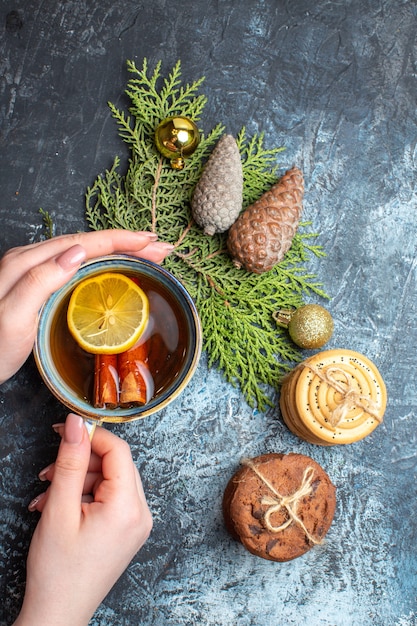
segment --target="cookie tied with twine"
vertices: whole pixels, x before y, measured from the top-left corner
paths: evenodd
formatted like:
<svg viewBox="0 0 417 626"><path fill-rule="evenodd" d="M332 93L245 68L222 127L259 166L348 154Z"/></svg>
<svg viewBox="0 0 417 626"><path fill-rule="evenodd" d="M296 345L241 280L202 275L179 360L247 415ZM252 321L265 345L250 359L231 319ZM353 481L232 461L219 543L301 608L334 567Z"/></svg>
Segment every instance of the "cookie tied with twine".
<svg viewBox="0 0 417 626"><path fill-rule="evenodd" d="M365 356L355 351L338 349L324 351L307 359L300 364L286 377L281 388L280 403L281 412L285 423L294 434L311 443L321 445L349 444L360 440L369 435L383 420L387 402L387 394L385 384L376 366Z"/></svg>
<svg viewBox="0 0 417 626"><path fill-rule="evenodd" d="M264 559L283 562L299 557L316 545L321 544L332 522L336 504L336 490L329 477L322 467L309 457L299 454L283 454L271 453L241 461L241 467L230 480L225 490L223 501L223 513L226 526L234 538L240 541L247 550Z"/></svg>

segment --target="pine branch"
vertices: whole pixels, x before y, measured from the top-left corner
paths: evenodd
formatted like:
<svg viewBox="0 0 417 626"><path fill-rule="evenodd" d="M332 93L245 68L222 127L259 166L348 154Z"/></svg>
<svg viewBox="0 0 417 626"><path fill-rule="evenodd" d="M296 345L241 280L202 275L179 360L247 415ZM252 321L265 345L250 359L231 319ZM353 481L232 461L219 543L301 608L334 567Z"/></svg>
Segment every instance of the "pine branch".
<svg viewBox="0 0 417 626"><path fill-rule="evenodd" d="M55 228L54 224L53 219L50 213L42 208L40 208L39 211L42 216L43 226L45 233L44 238L49 239L53 237L55 233Z"/></svg>
<svg viewBox="0 0 417 626"><path fill-rule="evenodd" d="M199 145L182 170L173 170L157 151L154 142L154 131L162 120L171 115L182 115L198 121L208 100L197 93L205 78L183 86L181 82L181 65L178 61L167 78L161 79L161 61L150 74L146 58L141 69L128 60L128 71L132 74L126 90L131 102L128 114L109 104L121 138L131 151L126 173L119 174L120 160L117 156L111 169L100 175L86 193L86 218L92 229L117 228L157 231L161 239L175 244L175 250L164 262L166 268L182 282L194 299L201 318L204 343L209 365L219 368L230 383L239 387L249 404L263 410L272 403L271 392L278 387L281 377L302 357L284 329L277 327L272 315L278 308L299 307L307 296L327 297L319 280L307 267L312 254L321 258L325 253L314 241L317 235L308 231L310 222L301 223L290 250L283 261L269 272L258 276L236 268L226 252L226 234L207 237L192 219L190 204L193 191L208 157L225 129L220 123L206 136L202 132ZM265 149L263 133L248 139L244 127L236 138L241 155L244 180L244 207L252 203L277 180L277 156L283 148Z"/></svg>
<svg viewBox="0 0 417 626"><path fill-rule="evenodd" d="M237 137L237 143L242 156L242 163L244 178L243 203L244 208L250 205L266 191L271 185L277 181L277 174L276 155L285 149L281 147L268 150L263 148L264 135L262 132L259 136L255 136L248 142L246 139L246 130L244 126Z"/></svg>

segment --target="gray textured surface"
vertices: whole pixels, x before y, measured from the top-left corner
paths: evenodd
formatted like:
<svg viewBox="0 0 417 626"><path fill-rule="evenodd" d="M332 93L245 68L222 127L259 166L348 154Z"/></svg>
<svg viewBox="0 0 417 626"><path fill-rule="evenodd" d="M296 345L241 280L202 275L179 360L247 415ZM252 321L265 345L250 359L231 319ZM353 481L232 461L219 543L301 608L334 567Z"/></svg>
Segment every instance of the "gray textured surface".
<svg viewBox="0 0 417 626"><path fill-rule="evenodd" d="M126 625L295 626L409 626L417 624L416 495L416 265L417 11L415 2L387 0L306 1L155 1L3 0L0 4L1 250L38 239L41 229L40 206L52 213L60 233L85 228L83 191L123 150L105 102L110 100L122 106L127 76L125 60L148 57L151 68L159 58L167 72L180 57L185 81L206 76L203 90L209 100L202 125L207 131L220 121L232 135L245 125L249 134L265 131L267 145L287 147L279 162L282 169L295 164L303 169L306 181L306 217L311 219L329 256L312 264L332 298L329 307L336 321L331 347L348 347L362 352L376 362L388 385L389 401L385 421L370 438L354 445L329 449L303 443L287 431L275 409L263 414L250 409L239 394L203 361L185 394L160 414L115 430L131 443L155 519L153 535L91 621L94 626ZM325 545L288 564L274 564L252 556L226 534L219 509L224 486L242 457L269 451L298 451L310 455L327 470L338 489L337 514ZM1 561L0 624L9 624L18 610L23 594L25 556L36 519L26 511L26 504L41 487L35 474L55 457L58 442L50 426L65 416L65 410L48 394L30 360L17 376L0 390ZM22 22L9 16L16 10Z"/></svg>

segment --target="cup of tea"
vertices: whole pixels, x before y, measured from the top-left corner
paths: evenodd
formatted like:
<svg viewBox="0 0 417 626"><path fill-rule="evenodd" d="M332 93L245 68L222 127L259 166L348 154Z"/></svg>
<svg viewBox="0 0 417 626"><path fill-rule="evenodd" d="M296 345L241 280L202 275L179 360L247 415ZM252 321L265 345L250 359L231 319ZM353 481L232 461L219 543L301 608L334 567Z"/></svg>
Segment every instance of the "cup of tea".
<svg viewBox="0 0 417 626"><path fill-rule="evenodd" d="M145 417L162 409L179 396L190 381L198 365L202 348L202 335L201 324L196 307L190 295L180 281L163 267L149 261L126 255L109 255L85 263L68 283L50 297L45 303L39 313L38 329L34 347L35 362L46 385L59 401L72 411L93 422L125 422ZM134 356L127 360L128 353L103 357L83 350L73 337L68 327L67 316L68 305L73 291L82 281L108 272L122 274L137 283L146 295L149 303L149 320L140 343L143 349L139 351L141 356ZM142 377L145 389L144 396L138 399L128 397L124 392L124 380L134 375ZM106 395L108 387L113 387L110 396ZM106 371L101 372L103 361Z"/></svg>

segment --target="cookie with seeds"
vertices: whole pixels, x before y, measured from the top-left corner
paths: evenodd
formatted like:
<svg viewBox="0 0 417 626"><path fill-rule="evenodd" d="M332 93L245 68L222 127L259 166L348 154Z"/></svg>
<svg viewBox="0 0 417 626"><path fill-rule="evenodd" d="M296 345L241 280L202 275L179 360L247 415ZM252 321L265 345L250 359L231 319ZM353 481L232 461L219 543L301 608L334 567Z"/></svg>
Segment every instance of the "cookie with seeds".
<svg viewBox="0 0 417 626"><path fill-rule="evenodd" d="M375 364L362 354L347 349L335 349L318 353L299 364L285 379L281 388L280 407L284 422L293 433L311 443L323 445L349 444L360 440L369 435L383 420L387 402L386 386L380 373Z"/></svg>

